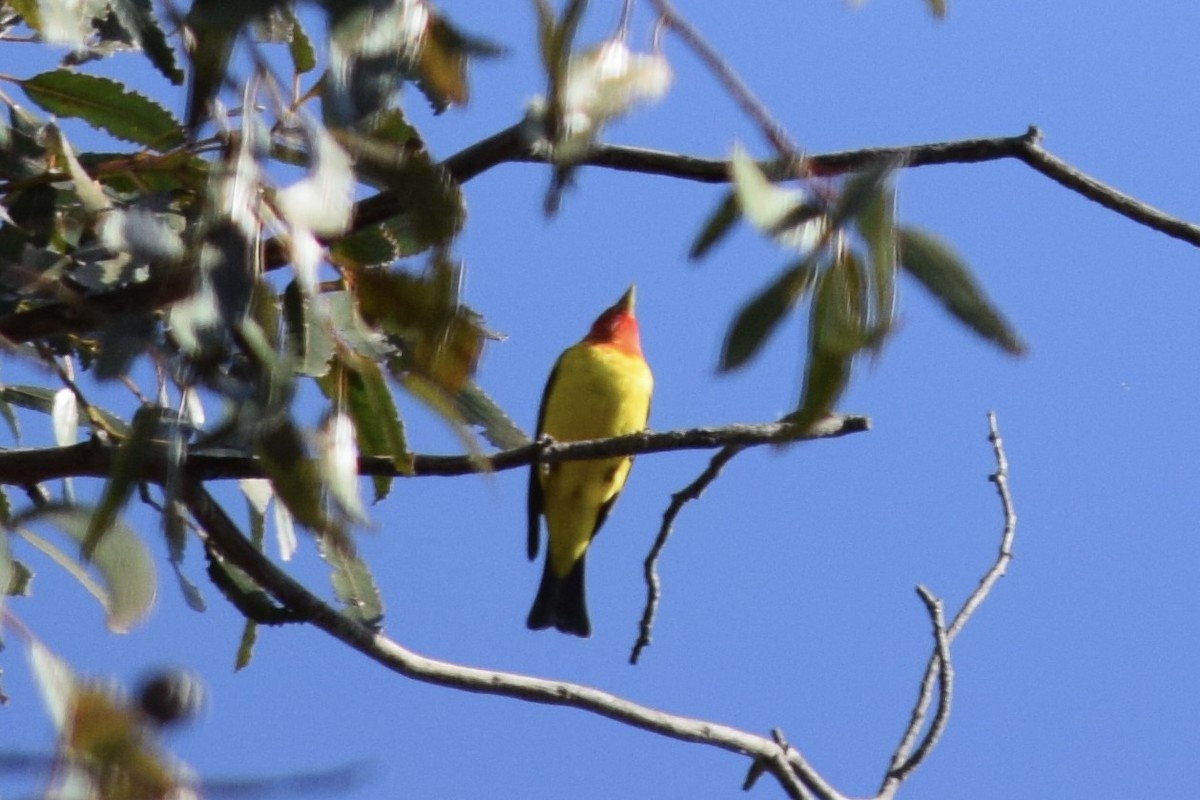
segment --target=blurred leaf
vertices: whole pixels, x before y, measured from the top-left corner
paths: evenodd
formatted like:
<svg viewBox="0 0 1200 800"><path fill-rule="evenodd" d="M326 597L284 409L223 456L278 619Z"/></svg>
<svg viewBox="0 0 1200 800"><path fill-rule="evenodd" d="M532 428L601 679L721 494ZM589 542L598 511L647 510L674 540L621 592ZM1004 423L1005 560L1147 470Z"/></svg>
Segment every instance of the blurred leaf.
<svg viewBox="0 0 1200 800"><path fill-rule="evenodd" d="M383 456L392 458L398 469L404 470L410 463L404 427L381 369L375 361L353 353L340 353L334 364L334 369L319 383L326 397L343 407L354 423L359 451L365 456ZM382 500L389 492L392 479L388 476L374 476L375 502Z"/></svg>
<svg viewBox="0 0 1200 800"><path fill-rule="evenodd" d="M122 84L109 79L60 69L43 73L18 82L30 99L44 109L61 117L79 118L117 138L162 151L182 145L186 138L183 129L166 109L142 95L128 90Z"/></svg>
<svg viewBox="0 0 1200 800"><path fill-rule="evenodd" d="M468 424L480 427L483 435L491 444L500 449L510 449L528 444L531 440L494 401L474 381L467 381L453 397L454 406Z"/></svg>
<svg viewBox="0 0 1200 800"><path fill-rule="evenodd" d="M177 66L174 54L156 17L150 0L112 0L110 6L122 25L131 33L155 68L174 85L182 85L185 75Z"/></svg>
<svg viewBox="0 0 1200 800"><path fill-rule="evenodd" d="M64 387L55 392L51 409L51 419L55 442L60 447L68 446L76 443L78 434L78 422L79 418L78 399L72 390Z"/></svg>
<svg viewBox="0 0 1200 800"><path fill-rule="evenodd" d="M933 16L938 19L944 19L946 12L946 5L945 0L926 0L926 4Z"/></svg>
<svg viewBox="0 0 1200 800"><path fill-rule="evenodd" d="M16 406L48 414L52 414L57 391L39 386L16 385L0 387L0 400ZM128 431L128 427L122 418L91 405L90 410L101 419L106 430L124 436Z"/></svg>
<svg viewBox="0 0 1200 800"><path fill-rule="evenodd" d="M383 603L377 587L367 565L349 549L331 541L326 537L318 537L318 547L321 557L332 567L331 580L336 597L342 604L346 615L374 629L379 629L383 618Z"/></svg>
<svg viewBox="0 0 1200 800"><path fill-rule="evenodd" d="M112 632L125 633L144 618L152 608L156 593L156 576L148 550L132 530L122 520L114 520L107 534L97 544L89 561L101 575L104 585L100 599L107 613L107 626ZM12 522L13 528L36 522L49 524L59 529L81 546L86 542L93 512L89 508L78 506L52 505L28 511L18 516Z"/></svg>
<svg viewBox="0 0 1200 800"><path fill-rule="evenodd" d="M809 352L799 407L784 419L805 430L830 413L848 385L854 356L865 340L861 325L861 316L854 307L856 291L850 264L844 260L837 260L817 277L813 305L810 315Z"/></svg>
<svg viewBox="0 0 1200 800"><path fill-rule="evenodd" d="M941 241L922 231L910 228L898 228L899 257L901 265L958 319L981 336L997 345L1010 354L1021 355L1027 349L1019 336L987 298L964 263Z"/></svg>
<svg viewBox="0 0 1200 800"><path fill-rule="evenodd" d="M416 84L438 114L451 105L465 105L468 99L467 70L470 56L493 57L502 54L502 48L483 39L467 36L450 24L439 14L432 14L420 44L415 66Z"/></svg>
<svg viewBox="0 0 1200 800"><path fill-rule="evenodd" d="M41 27L40 15L37 0L6 0L5 4L15 11L29 28L35 31L40 31Z"/></svg>
<svg viewBox="0 0 1200 800"><path fill-rule="evenodd" d="M878 345L893 327L895 304L895 275L897 267L897 248L895 224L895 196L891 190L877 192L856 216L855 223L859 234L867 245L872 287L874 295L873 304L872 335Z"/></svg>
<svg viewBox="0 0 1200 800"><path fill-rule="evenodd" d="M283 309L289 349L294 358L296 371L300 374L320 378L328 374L334 351L334 337L329 327L333 324L331 320L313 313L312 305L314 301L302 292L294 280L286 287L283 297ZM327 298L322 297L322 302L327 302Z"/></svg>
<svg viewBox="0 0 1200 800"><path fill-rule="evenodd" d="M723 372L738 368L750 360L778 325L786 313L791 310L810 288L816 276L816 267L813 258L809 257L788 268L741 308L727 332L720 358L718 369Z"/></svg>
<svg viewBox="0 0 1200 800"><path fill-rule="evenodd" d="M186 119L187 130L195 132L208 112L208 104L220 91L235 38L244 26L269 14L275 8L283 4L281 0L258 0L252 3L241 0L194 0L185 21L193 43L189 53L192 64Z"/></svg>
<svg viewBox="0 0 1200 800"><path fill-rule="evenodd" d="M93 365L92 372L98 380L113 380L125 375L136 357L142 354L153 341L153 337L157 327L157 321L152 315L134 313L117 316L107 321L98 332L99 352Z"/></svg>
<svg viewBox="0 0 1200 800"><path fill-rule="evenodd" d="M332 237L344 233L351 222L355 178L351 157L323 127L310 122L302 128L310 156L310 170L305 177L277 191L275 201L279 213L290 225L311 231L320 236Z"/></svg>
<svg viewBox="0 0 1200 800"><path fill-rule="evenodd" d="M27 597L32 594L31 584L35 574L22 562L14 560L12 563L13 567L13 572L8 586L5 591L8 596L20 596Z"/></svg>
<svg viewBox="0 0 1200 800"><path fill-rule="evenodd" d="M61 737L66 734L69 722L69 713L74 701L78 682L73 672L66 663L32 636L28 641L28 650L31 672L57 735Z"/></svg>
<svg viewBox="0 0 1200 800"><path fill-rule="evenodd" d="M317 63L314 47L302 24L296 17L292 8L284 6L280 9L291 20L291 34L289 40L289 52L292 60L294 73L298 75L306 73L314 69Z"/></svg>
<svg viewBox="0 0 1200 800"><path fill-rule="evenodd" d="M254 645L257 638L258 623L248 617L244 622L242 635L240 639L235 658L235 671L239 671L249 665L252 659Z"/></svg>
<svg viewBox="0 0 1200 800"><path fill-rule="evenodd" d="M297 520L313 531L322 531L331 524L321 509L320 500L323 484L315 461L308 455L301 432L290 420L263 427L258 433L255 450L265 473L270 480L278 502L282 501Z"/></svg>
<svg viewBox="0 0 1200 800"><path fill-rule="evenodd" d="M881 194L886 191L888 182L892 174L903 162L899 159L878 159L848 178L843 185L836 204L831 216L838 225L857 216Z"/></svg>
<svg viewBox="0 0 1200 800"><path fill-rule="evenodd" d="M9 535L6 530L0 536L0 614L3 613L7 597L13 594L11 590L16 582L17 578L16 564L13 560L9 548ZM2 628L0 628L0 647L3 647Z"/></svg>
<svg viewBox="0 0 1200 800"><path fill-rule="evenodd" d="M13 405L4 394L4 387L0 386L0 415L4 420L16 444L20 442L20 430L17 418L12 406Z"/></svg>
<svg viewBox="0 0 1200 800"><path fill-rule="evenodd" d="M547 0L536 0L539 25L539 42L543 65L548 78L547 107L544 117L547 139L553 142L560 138L560 127L562 116L562 87L566 80L570 57L576 33L586 7L586 0L569 0L560 17L556 17Z"/></svg>
<svg viewBox="0 0 1200 800"><path fill-rule="evenodd" d="M783 189L770 181L749 154L739 145L735 144L730 163L730 171L740 209L748 221L762 232L774 234L787 219L805 205L807 199L804 193L798 190Z"/></svg>
<svg viewBox="0 0 1200 800"><path fill-rule="evenodd" d="M134 800L138 798L165 798L174 795L178 787L171 768L148 735L140 711L99 685L77 686L72 702L68 728L63 740L68 756L89 765L88 775L97 783L99 796L116 800Z"/></svg>
<svg viewBox="0 0 1200 800"><path fill-rule="evenodd" d="M829 414L847 387L851 373L852 357L847 355L829 354L810 354L805 369L804 381L799 408L785 417L784 421L797 425L801 431L806 431L814 424Z"/></svg>
<svg viewBox="0 0 1200 800"><path fill-rule="evenodd" d="M120 444L115 455L111 472L99 502L90 520L81 548L82 557L86 561L91 560L97 548L128 501L135 485L141 478L143 466L150 451L160 417L158 407L143 404L134 415L128 437Z"/></svg>
<svg viewBox="0 0 1200 800"><path fill-rule="evenodd" d="M51 124L47 126L48 138L66 165L68 173L71 177L74 190L85 210L93 216L112 208L112 202L105 194L99 183L93 179L86 173L68 142L57 125Z"/></svg>
<svg viewBox="0 0 1200 800"><path fill-rule="evenodd" d="M725 237L740 217L740 208L736 194L732 191L728 191L723 196L717 206L707 219L701 231L693 242L689 250L688 259L697 260L707 254L709 250Z"/></svg>
<svg viewBox="0 0 1200 800"><path fill-rule="evenodd" d="M222 594L246 619L260 624L277 625L296 620L295 615L289 610L277 605L272 597L239 568L225 561L210 548L206 548L207 570L210 579Z"/></svg>
<svg viewBox="0 0 1200 800"><path fill-rule="evenodd" d="M25 109L15 105L8 105L9 125L0 124L0 174L7 175L9 180L18 180L31 178L45 173L48 169L43 133L47 124Z"/></svg>
<svg viewBox="0 0 1200 800"><path fill-rule="evenodd" d="M474 372L483 344L485 333L476 315L458 301L459 270L444 259L437 259L424 276L417 276L394 270L369 269L356 272L354 279L360 313L367 322L400 339L405 344L398 367L419 373L449 393L457 392Z"/></svg>

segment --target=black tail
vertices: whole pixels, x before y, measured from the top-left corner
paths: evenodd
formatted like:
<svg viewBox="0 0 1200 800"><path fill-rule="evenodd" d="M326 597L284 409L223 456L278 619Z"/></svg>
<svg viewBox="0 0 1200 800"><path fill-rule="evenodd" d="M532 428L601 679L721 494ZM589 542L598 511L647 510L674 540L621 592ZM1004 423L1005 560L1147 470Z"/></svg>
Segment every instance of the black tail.
<svg viewBox="0 0 1200 800"><path fill-rule="evenodd" d="M584 591L584 557L580 558L565 578L557 577L551 567L548 553L538 592L527 619L527 626L532 630L540 630L553 627L562 632L586 638L591 633Z"/></svg>

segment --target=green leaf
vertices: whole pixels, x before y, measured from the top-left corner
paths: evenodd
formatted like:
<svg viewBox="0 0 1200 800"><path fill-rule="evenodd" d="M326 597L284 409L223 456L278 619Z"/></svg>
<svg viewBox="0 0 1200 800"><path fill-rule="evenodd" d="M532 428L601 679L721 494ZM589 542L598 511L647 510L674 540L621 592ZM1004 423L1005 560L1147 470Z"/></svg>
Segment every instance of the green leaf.
<svg viewBox="0 0 1200 800"><path fill-rule="evenodd" d="M901 159L893 158L884 158L876 161L849 177L843 185L837 203L831 216L838 226L845 221L855 217L886 190L888 181L893 173L902 163Z"/></svg>
<svg viewBox="0 0 1200 800"><path fill-rule="evenodd" d="M383 617L383 605L381 596L367 565L350 549L325 537L318 537L318 549L321 556L332 567L331 580L336 597L342 604L346 615L372 628L379 628Z"/></svg>
<svg viewBox="0 0 1200 800"><path fill-rule="evenodd" d="M120 445L115 456L111 473L96 509L91 517L81 549L82 557L89 561L131 496L135 484L141 477L142 469L151 448L154 434L157 429L160 416L158 406L142 405L134 415L128 436Z"/></svg>
<svg viewBox="0 0 1200 800"><path fill-rule="evenodd" d="M261 429L254 447L267 476L270 480L278 501L282 501L296 519L314 531L322 531L331 524L321 508L322 481L315 461L308 456L301 431L289 420Z"/></svg>
<svg viewBox="0 0 1200 800"><path fill-rule="evenodd" d="M292 59L294 73L298 75L306 73L314 69L317 63L314 47L302 24L296 17L291 7L285 6L280 9L291 20L291 28L289 42L289 52Z"/></svg>
<svg viewBox="0 0 1200 800"><path fill-rule="evenodd" d="M397 270L361 270L355 276L359 309L364 320L404 343L403 356L395 365L400 369L417 373L451 394L457 392L474 372L486 335L477 315L458 301L460 275L458 267L443 257L437 257L424 275L413 275Z"/></svg>
<svg viewBox="0 0 1200 800"><path fill-rule="evenodd" d="M732 191L728 191L723 196L717 206L706 220L702 229L693 242L689 250L688 256L689 260L698 260L708 253L708 251L726 236L740 217L740 208L736 194Z"/></svg>
<svg viewBox="0 0 1200 800"><path fill-rule="evenodd" d="M528 435L473 381L467 381L453 397L454 406L468 424L480 427L482 434L491 444L500 449L510 449L527 444L531 441Z"/></svg>
<svg viewBox="0 0 1200 800"><path fill-rule="evenodd" d="M185 21L194 43L190 53L192 65L186 118L187 130L196 131L207 113L209 104L219 91L223 82L235 38L244 26L271 13L274 8L282 4L282 0L257 0L251 3L244 0L194 0Z"/></svg>
<svg viewBox="0 0 1200 800"><path fill-rule="evenodd" d="M829 414L847 387L851 374L852 356L835 354L810 354L806 367L799 408L785 417L784 421L792 423L805 432L814 424Z"/></svg>
<svg viewBox="0 0 1200 800"><path fill-rule="evenodd" d="M329 318L313 313L312 303L294 280L286 287L283 297L283 309L287 335L288 348L293 356L296 371L300 374L320 378L329 373L331 360L334 353L334 338L331 329L332 323Z"/></svg>
<svg viewBox="0 0 1200 800"><path fill-rule="evenodd" d="M813 257L809 257L786 269L774 280L741 308L727 332L722 348L718 369L725 372L741 367L754 356L788 311L792 309L810 288L816 275L816 268Z"/></svg>
<svg viewBox="0 0 1200 800"><path fill-rule="evenodd" d="M150 61L161 74L174 85L182 85L185 75L177 66L174 54L156 17L150 0L112 0L111 8L124 27L133 34Z"/></svg>
<svg viewBox="0 0 1200 800"><path fill-rule="evenodd" d="M6 598L12 594L11 590L17 578L16 564L12 559L9 549L9 536L5 531L0 537L0 614L3 610ZM0 648L4 645L0 636ZM4 629L0 628L0 633Z"/></svg>
<svg viewBox="0 0 1200 800"><path fill-rule="evenodd" d="M897 267L897 249L895 223L895 199L893 191L885 190L876 193L856 215L855 224L859 234L867 245L873 294L872 335L878 345L893 327L895 304L895 275Z"/></svg>
<svg viewBox="0 0 1200 800"><path fill-rule="evenodd" d="M340 354L334 363L334 369L319 383L325 395L348 414L355 427L358 450L362 456L390 456L399 469L405 469L409 462L405 432L391 393L382 371L376 361L348 352ZM384 499L390 491L391 481L390 476L374 476L375 502Z"/></svg>
<svg viewBox="0 0 1200 800"><path fill-rule="evenodd" d="M451 105L465 105L468 99L467 71L470 57L496 57L504 51L501 47L484 39L466 35L437 13L432 13L420 45L413 71L417 86L428 100L436 113L440 113Z"/></svg>
<svg viewBox="0 0 1200 800"><path fill-rule="evenodd" d="M156 578L152 560L146 547L131 529L122 521L114 519L107 534L96 546L89 562L99 573L105 586L99 588L89 584L85 573L77 567L73 570L70 562L56 559L90 591L95 592L106 612L108 629L118 633L126 633L149 613L156 595ZM81 546L86 542L93 512L90 508L77 506L51 505L18 515L12 522L13 529L35 522L47 523L57 528ZM29 534L21 533L27 540L32 541Z"/></svg>
<svg viewBox="0 0 1200 800"><path fill-rule="evenodd" d="M1021 355L1026 351L1026 346L1012 327L988 299L964 263L941 241L922 231L910 228L898 228L899 257L902 267L915 278L960 321L981 336L997 345L1010 354Z"/></svg>
<svg viewBox="0 0 1200 800"><path fill-rule="evenodd" d="M248 620L261 624L278 625L296 620L296 616L289 610L282 607L275 603L272 597L239 568L225 561L210 548L206 548L206 555L208 562L207 572L211 581L228 601Z"/></svg>
<svg viewBox="0 0 1200 800"><path fill-rule="evenodd" d="M48 414L53 412L56 391L38 386L16 385L0 387L0 401L24 408ZM107 431L123 436L128 434L128 425L118 416L93 405L88 413L96 415Z"/></svg>
<svg viewBox="0 0 1200 800"><path fill-rule="evenodd" d="M254 645L257 639L258 623L251 619L246 619L243 627L243 631L235 657L235 671L239 671L249 665L252 658Z"/></svg>
<svg viewBox="0 0 1200 800"><path fill-rule="evenodd" d="M119 139L146 146L159 151L168 150L185 143L184 130L166 109L142 95L128 90L119 82L105 78L59 69L34 76L19 83L31 100L44 109L61 117L79 118Z"/></svg>
<svg viewBox="0 0 1200 800"><path fill-rule="evenodd" d="M849 263L843 260L836 262L818 276L814 293L814 300L810 316L809 350L799 407L785 418L805 431L814 423L828 415L849 384L854 356L862 343L861 327L858 338L854 336L857 318L853 306L853 274Z"/></svg>

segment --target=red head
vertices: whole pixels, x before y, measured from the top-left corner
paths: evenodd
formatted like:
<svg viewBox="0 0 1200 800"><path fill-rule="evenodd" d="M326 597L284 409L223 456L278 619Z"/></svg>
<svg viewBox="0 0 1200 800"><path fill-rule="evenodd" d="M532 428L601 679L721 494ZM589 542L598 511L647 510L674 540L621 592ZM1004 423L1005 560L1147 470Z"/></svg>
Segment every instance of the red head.
<svg viewBox="0 0 1200 800"><path fill-rule="evenodd" d="M635 296L635 286L631 285L620 299L600 315L593 324L584 341L593 344L606 344L631 355L641 355L641 349L637 322L634 314Z"/></svg>

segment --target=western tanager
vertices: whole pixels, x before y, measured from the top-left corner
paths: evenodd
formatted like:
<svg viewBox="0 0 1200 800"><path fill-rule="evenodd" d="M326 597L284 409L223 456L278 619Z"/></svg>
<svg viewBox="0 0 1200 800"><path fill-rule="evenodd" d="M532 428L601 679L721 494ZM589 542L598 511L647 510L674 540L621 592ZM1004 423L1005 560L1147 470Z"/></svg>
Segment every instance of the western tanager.
<svg viewBox="0 0 1200 800"><path fill-rule="evenodd" d="M632 285L622 297L596 319L585 338L561 353L548 380L541 403L536 433L560 441L599 439L643 430L647 421L653 384L652 374L642 354L634 310L635 289ZM585 555L589 544L605 520L631 469L631 456L532 465L528 493L528 553L531 560L537 557L540 537L539 520L544 514L548 533L548 551L540 587L527 620L528 628L538 630L553 626L562 632L585 637L591 635L584 590Z"/></svg>

